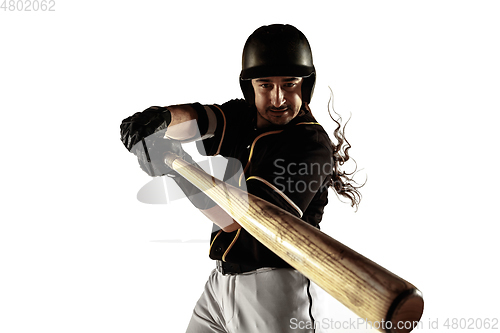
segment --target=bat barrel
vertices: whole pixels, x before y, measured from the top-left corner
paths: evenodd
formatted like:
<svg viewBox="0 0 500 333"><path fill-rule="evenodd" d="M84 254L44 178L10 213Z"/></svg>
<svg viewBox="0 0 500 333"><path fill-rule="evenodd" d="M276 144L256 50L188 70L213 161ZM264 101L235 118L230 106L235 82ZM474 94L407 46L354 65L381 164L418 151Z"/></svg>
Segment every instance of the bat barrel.
<svg viewBox="0 0 500 333"><path fill-rule="evenodd" d="M424 304L422 294L418 289L414 288L412 289L407 289L395 298L388 311L386 318L386 322L391 322L390 327L386 329L386 333L404 333L409 332L417 326L423 313Z"/></svg>

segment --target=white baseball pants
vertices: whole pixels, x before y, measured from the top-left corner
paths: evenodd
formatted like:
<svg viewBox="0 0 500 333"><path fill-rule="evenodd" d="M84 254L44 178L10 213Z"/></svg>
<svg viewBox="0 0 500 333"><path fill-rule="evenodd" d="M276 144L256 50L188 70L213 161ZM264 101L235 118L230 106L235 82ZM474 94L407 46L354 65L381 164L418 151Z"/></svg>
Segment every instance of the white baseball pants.
<svg viewBox="0 0 500 333"><path fill-rule="evenodd" d="M314 329L314 313L320 304L321 292L318 292L319 288L296 270L289 268L261 268L251 272L232 275L224 275L216 269L212 271L204 290L193 311L193 315L187 329L186 333L292 333L319 333Z"/></svg>

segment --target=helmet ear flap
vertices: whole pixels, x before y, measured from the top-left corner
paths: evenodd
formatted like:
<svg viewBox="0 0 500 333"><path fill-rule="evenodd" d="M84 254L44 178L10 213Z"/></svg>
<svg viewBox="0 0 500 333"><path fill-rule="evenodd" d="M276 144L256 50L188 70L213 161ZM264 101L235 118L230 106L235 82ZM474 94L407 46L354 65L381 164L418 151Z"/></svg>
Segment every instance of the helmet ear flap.
<svg viewBox="0 0 500 333"><path fill-rule="evenodd" d="M255 105L255 93L252 84L251 79L249 79L245 80L240 77L240 86L243 93L245 99L247 103L251 106Z"/></svg>
<svg viewBox="0 0 500 333"><path fill-rule="evenodd" d="M308 76L303 78L302 88L301 89L302 97L302 101L309 104L311 100L314 90L316 78L316 76L315 71Z"/></svg>

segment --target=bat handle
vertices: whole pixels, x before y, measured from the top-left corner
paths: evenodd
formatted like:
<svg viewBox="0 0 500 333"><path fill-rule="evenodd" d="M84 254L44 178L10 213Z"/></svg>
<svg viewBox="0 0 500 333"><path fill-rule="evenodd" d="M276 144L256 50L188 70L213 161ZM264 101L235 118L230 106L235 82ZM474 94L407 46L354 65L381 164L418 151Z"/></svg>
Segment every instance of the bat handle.
<svg viewBox="0 0 500 333"><path fill-rule="evenodd" d="M174 153L168 152L165 157L164 160L165 163L169 168L173 169L173 164L176 159L180 157Z"/></svg>

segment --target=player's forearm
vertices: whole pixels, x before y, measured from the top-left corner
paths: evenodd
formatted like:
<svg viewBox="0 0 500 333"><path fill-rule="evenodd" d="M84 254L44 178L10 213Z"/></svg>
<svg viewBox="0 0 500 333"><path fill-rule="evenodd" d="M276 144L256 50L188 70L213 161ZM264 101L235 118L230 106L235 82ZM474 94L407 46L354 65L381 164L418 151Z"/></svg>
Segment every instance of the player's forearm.
<svg viewBox="0 0 500 333"><path fill-rule="evenodd" d="M204 193L189 181L180 175L179 177L173 177L173 179L193 205L197 208L214 223L226 232L230 232L239 229L241 226L233 220L231 216L228 214L218 205ZM191 167L201 169L194 161Z"/></svg>
<svg viewBox="0 0 500 333"><path fill-rule="evenodd" d="M189 104L184 104L182 105L172 105L167 107L170 112L171 112L171 121L170 125L175 125L191 120L195 120L198 118L196 110Z"/></svg>
<svg viewBox="0 0 500 333"><path fill-rule="evenodd" d="M178 105L168 106L168 109L171 113L171 121L167 129L166 136L171 139L186 141L191 139L196 140L198 134L199 136L198 128L194 120L198 120L198 113L189 103L184 105ZM217 205L207 209L200 209L200 211L225 232L231 232L242 227L235 221L219 206ZM188 185L184 184L185 185L180 188L184 190Z"/></svg>
<svg viewBox="0 0 500 333"><path fill-rule="evenodd" d="M231 232L241 228L241 226L237 222L233 220L231 216L224 211L220 206L216 205L216 206L204 210L200 210L204 215L208 217L211 221L217 225L225 232Z"/></svg>
<svg viewBox="0 0 500 333"><path fill-rule="evenodd" d="M195 139L198 133L196 122L198 115L195 109L191 105L185 104L183 105L173 105L167 107L171 114L171 121L167 129L166 136L171 139L179 140L184 141L192 139Z"/></svg>

